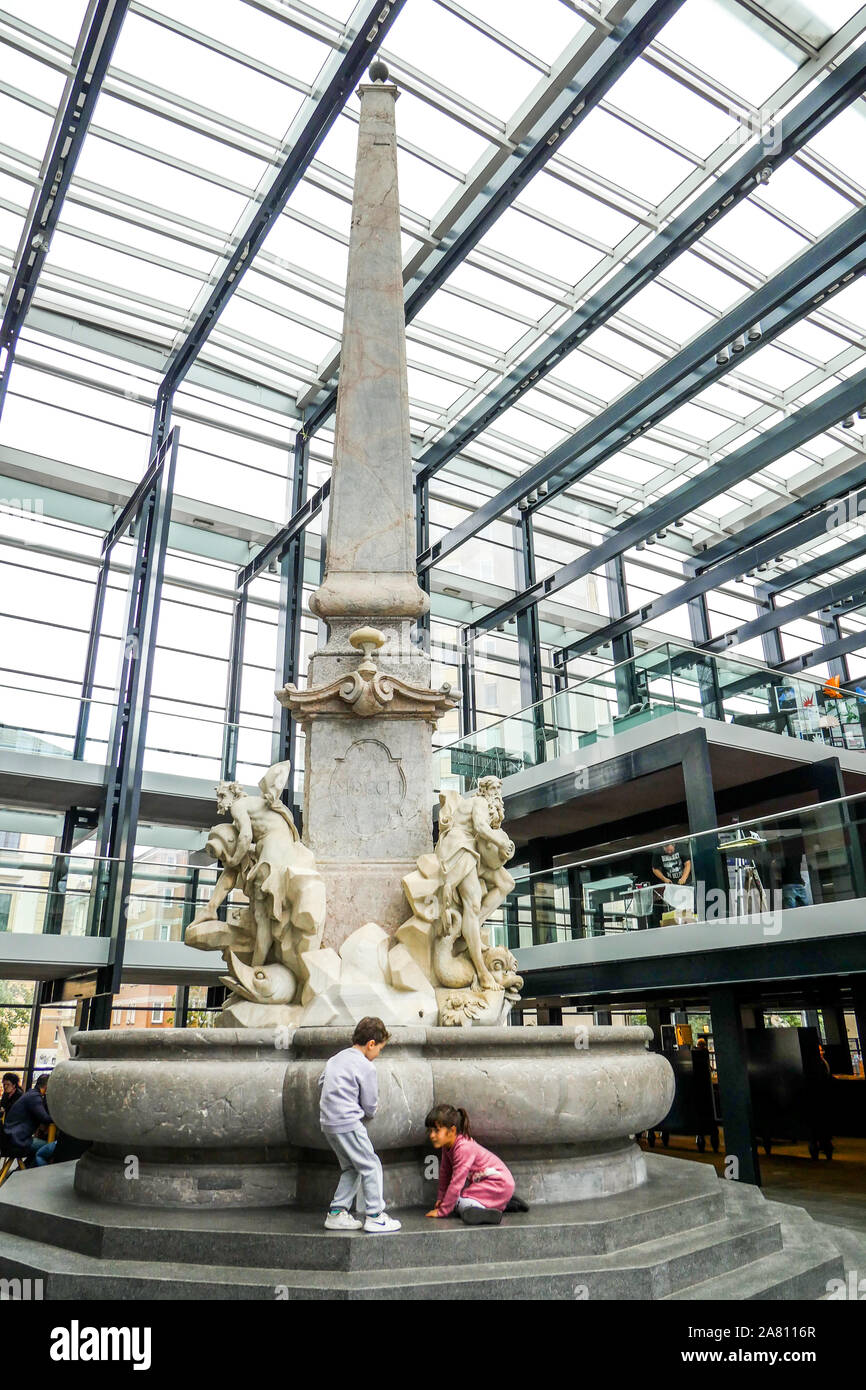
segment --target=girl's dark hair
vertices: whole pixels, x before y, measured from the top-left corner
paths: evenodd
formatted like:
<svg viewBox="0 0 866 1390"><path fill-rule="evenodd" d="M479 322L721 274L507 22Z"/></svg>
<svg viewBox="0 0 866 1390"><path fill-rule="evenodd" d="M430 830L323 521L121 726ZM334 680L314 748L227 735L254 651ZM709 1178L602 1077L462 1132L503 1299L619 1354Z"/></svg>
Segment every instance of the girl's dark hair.
<svg viewBox="0 0 866 1390"><path fill-rule="evenodd" d="M432 1108L428 1113L425 1119L425 1128L428 1129L441 1127L446 1128L456 1127L458 1134L471 1138L469 1118L466 1111L462 1108L445 1104L441 1104Z"/></svg>

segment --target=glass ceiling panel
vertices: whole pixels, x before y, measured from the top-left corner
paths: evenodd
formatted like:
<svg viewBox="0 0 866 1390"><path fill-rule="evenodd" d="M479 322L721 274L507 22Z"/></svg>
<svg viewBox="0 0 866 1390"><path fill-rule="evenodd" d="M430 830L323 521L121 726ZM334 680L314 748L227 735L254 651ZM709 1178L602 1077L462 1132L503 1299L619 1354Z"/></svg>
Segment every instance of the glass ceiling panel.
<svg viewBox="0 0 866 1390"><path fill-rule="evenodd" d="M675 143L704 158L740 129L733 114L723 111L660 70L643 57L630 66L618 80L609 97L611 104L634 116ZM667 28L661 36L661 43L666 43Z"/></svg>
<svg viewBox="0 0 866 1390"><path fill-rule="evenodd" d="M11 137L15 148L35 157L41 162L51 133L53 118L36 111L22 103L0 92L0 128L7 139Z"/></svg>
<svg viewBox="0 0 866 1390"><path fill-rule="evenodd" d="M200 0L165 0L149 7L194 30L219 40L227 47L236 49L264 64L309 83L324 63L330 51L327 45L295 27L240 0L219 0L218 4L202 4Z"/></svg>
<svg viewBox="0 0 866 1390"><path fill-rule="evenodd" d="M489 26L549 64L555 60L581 27L581 19L559 0L534 0L530 6L522 0L471 0L462 7Z"/></svg>
<svg viewBox="0 0 866 1390"><path fill-rule="evenodd" d="M562 178L542 170L535 175L520 196L519 202L522 207L533 208L573 228L576 235L590 238L612 248L635 227L635 221L568 183Z"/></svg>
<svg viewBox="0 0 866 1390"><path fill-rule="evenodd" d="M3 0L3 9L32 25L37 17L40 29L74 45L78 37L87 7L87 0L40 0L35 14L33 0Z"/></svg>
<svg viewBox="0 0 866 1390"><path fill-rule="evenodd" d="M745 265L753 266L764 275L769 276L794 257L802 252L809 244L806 239L791 230L757 206L753 200L747 199L729 211L725 217L717 219L707 240L732 254Z"/></svg>
<svg viewBox="0 0 866 1390"><path fill-rule="evenodd" d="M605 111L595 108L559 146L560 153L576 163L620 184L630 192L653 204L657 204L690 173L695 165ZM611 92L611 99L615 102L617 89L615 85Z"/></svg>
<svg viewBox="0 0 866 1390"><path fill-rule="evenodd" d="M118 147L91 135L84 143L76 168L76 180L89 179L197 221L205 222L228 235L247 205L247 198L187 172L175 169L155 159Z"/></svg>
<svg viewBox="0 0 866 1390"><path fill-rule="evenodd" d="M705 259L688 250L664 268L663 275L665 281L681 288L704 301L720 314L725 312L744 295L744 287L742 282L711 265Z"/></svg>
<svg viewBox="0 0 866 1390"><path fill-rule="evenodd" d="M547 273L572 286L600 261L602 253L586 244L515 209L511 209L502 214L478 244L478 250L493 249L522 262L542 266Z"/></svg>
<svg viewBox="0 0 866 1390"><path fill-rule="evenodd" d="M219 110L245 125L251 112L255 113L256 126L280 141L303 101L302 95L287 86L219 53L212 52L199 43L170 31L131 12L126 18L115 49L110 71L126 71L176 93L189 100L209 108L218 98ZM283 53L291 49L294 31L286 28L285 46L271 60L275 67ZM246 10L239 11L239 27Z"/></svg>
<svg viewBox="0 0 866 1390"><path fill-rule="evenodd" d="M503 123L515 111L539 81L539 72L431 0L413 0L401 12L387 36L386 49L397 60L403 60L477 107L482 107Z"/></svg>
<svg viewBox="0 0 866 1390"><path fill-rule="evenodd" d="M816 177L794 160L788 160L774 172L769 184L761 188L759 198L761 204L778 210L816 237L823 235L831 226L854 211L856 204L855 199L844 197L827 186L823 180Z"/></svg>
<svg viewBox="0 0 866 1390"><path fill-rule="evenodd" d="M138 107L102 93L97 104L90 139L95 139L98 131L103 129L125 136L155 152L190 164L221 179L228 180L254 188L270 166L266 161L240 151L223 142L202 135L177 122L143 111Z"/></svg>
<svg viewBox="0 0 866 1390"><path fill-rule="evenodd" d="M862 100L840 113L825 129L812 138L809 147L846 173L861 189L866 188L866 108Z"/></svg>
<svg viewBox="0 0 866 1390"><path fill-rule="evenodd" d="M762 105L770 96L796 69L802 59L781 51L783 42L768 26L736 5L733 0L688 0L666 25L659 39L663 46L691 62L733 92L738 93L754 106Z"/></svg>
<svg viewBox="0 0 866 1390"><path fill-rule="evenodd" d="M710 315L672 292L657 284L650 284L631 299L626 307L623 316L656 329L667 338L679 345L683 344L712 321Z"/></svg>

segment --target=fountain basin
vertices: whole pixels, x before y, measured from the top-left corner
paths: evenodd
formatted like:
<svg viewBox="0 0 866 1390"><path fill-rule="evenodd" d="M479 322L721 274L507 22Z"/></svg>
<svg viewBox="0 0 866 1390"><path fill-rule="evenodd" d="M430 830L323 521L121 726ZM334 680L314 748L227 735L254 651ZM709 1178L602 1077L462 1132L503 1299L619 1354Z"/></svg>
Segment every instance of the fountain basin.
<svg viewBox="0 0 866 1390"><path fill-rule="evenodd" d="M328 1057L351 1042L350 1028L294 1030L109 1030L76 1034L77 1056L57 1066L49 1082L48 1105L60 1128L93 1144L76 1170L76 1190L93 1198L142 1206L317 1206L328 1200L337 1178L337 1163L318 1126L318 1079ZM627 1190L646 1180L645 1164L632 1136L660 1122L672 1103L675 1082L667 1060L646 1050L651 1034L647 1028L396 1028L377 1064L381 1102L368 1131L384 1165L386 1201L395 1208L429 1200L433 1154L426 1144L424 1117L433 1104L447 1102L467 1109L474 1136L509 1163L524 1197L534 1203L567 1201Z"/></svg>

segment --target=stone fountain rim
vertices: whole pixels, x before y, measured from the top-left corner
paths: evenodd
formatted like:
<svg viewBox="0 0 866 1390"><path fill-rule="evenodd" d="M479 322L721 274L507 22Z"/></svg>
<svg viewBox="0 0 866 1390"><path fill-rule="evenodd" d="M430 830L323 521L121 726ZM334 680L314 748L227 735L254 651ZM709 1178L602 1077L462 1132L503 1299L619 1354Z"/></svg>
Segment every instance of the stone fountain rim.
<svg viewBox="0 0 866 1390"><path fill-rule="evenodd" d="M280 1046L276 1046L276 1029L110 1029L77 1032L71 1039L80 1058L136 1056L142 1053L167 1053L180 1049L196 1051L214 1059L215 1054L236 1054L238 1050L264 1052L277 1058L299 1052L325 1056L351 1044L352 1027L286 1029L279 1032ZM544 1025L540 1027L392 1027L390 1049L419 1048L423 1051L470 1054L495 1048L521 1050L557 1048L567 1044L579 1052L596 1052L601 1048L638 1048L645 1050L653 1034L647 1026L593 1026L581 1031L582 1045L575 1048L576 1029Z"/></svg>

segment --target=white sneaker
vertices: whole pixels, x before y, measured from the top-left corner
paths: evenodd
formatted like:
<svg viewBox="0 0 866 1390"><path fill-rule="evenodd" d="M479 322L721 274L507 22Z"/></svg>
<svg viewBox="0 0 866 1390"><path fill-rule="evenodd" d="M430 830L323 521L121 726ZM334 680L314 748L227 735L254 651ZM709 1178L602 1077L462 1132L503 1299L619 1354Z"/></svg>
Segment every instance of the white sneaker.
<svg viewBox="0 0 866 1390"><path fill-rule="evenodd" d="M370 1233L392 1233L401 1230L401 1223L383 1212L378 1217L367 1216L364 1223L364 1231Z"/></svg>
<svg viewBox="0 0 866 1390"><path fill-rule="evenodd" d="M347 1210L340 1210L337 1214L329 1213L326 1218L324 1224L325 1228L329 1230L347 1231L358 1230L362 1228L363 1222L353 1217Z"/></svg>

